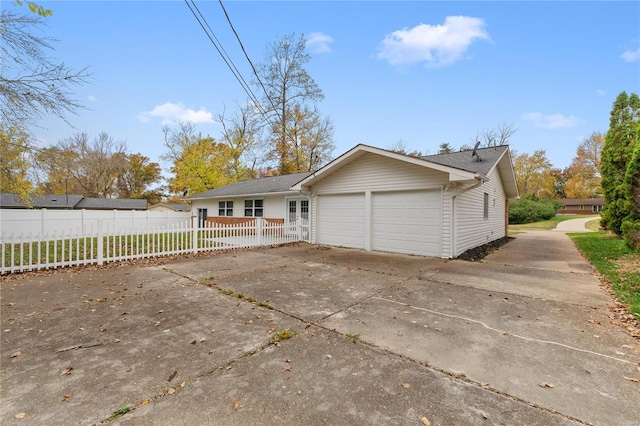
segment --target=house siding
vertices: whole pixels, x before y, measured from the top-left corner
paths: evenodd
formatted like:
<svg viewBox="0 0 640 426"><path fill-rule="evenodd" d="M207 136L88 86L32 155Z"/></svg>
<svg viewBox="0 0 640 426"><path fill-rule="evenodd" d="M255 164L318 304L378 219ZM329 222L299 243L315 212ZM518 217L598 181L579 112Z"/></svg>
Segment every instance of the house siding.
<svg viewBox="0 0 640 426"><path fill-rule="evenodd" d="M218 205L219 201L233 201L233 218L245 218L244 211L244 201L247 199L260 199L264 200L263 207L263 217L274 219L285 219L285 210L284 195L278 196L266 196L244 197L237 198L233 197L203 200L193 200L192 205L192 215L197 216L197 212L199 208L206 208L208 218L219 218L218 211Z"/></svg>
<svg viewBox="0 0 640 426"><path fill-rule="evenodd" d="M328 194L349 193L369 191L373 192L380 191L431 189L438 188L449 181L446 173L407 163L370 153L366 153L360 157L354 160L311 187L311 192L317 194Z"/></svg>
<svg viewBox="0 0 640 426"><path fill-rule="evenodd" d="M454 222L452 233L455 240L452 257L458 256L469 249L506 236L505 211L506 195L498 169L494 168L488 177L488 181L478 187L456 196L453 202L455 211ZM489 194L488 218L484 219L484 193Z"/></svg>

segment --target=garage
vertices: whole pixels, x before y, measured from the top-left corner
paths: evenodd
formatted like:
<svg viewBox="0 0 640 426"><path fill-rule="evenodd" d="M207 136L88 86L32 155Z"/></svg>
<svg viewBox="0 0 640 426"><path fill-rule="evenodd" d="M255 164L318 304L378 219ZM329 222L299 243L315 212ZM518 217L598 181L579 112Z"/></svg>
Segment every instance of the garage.
<svg viewBox="0 0 640 426"><path fill-rule="evenodd" d="M357 248L363 249L365 246L365 197L363 192L358 194L321 195L317 197L317 240L319 244Z"/></svg>
<svg viewBox="0 0 640 426"><path fill-rule="evenodd" d="M441 256L441 234L442 230L441 217L441 191L408 191L406 192L385 192L372 194L372 246L373 250L412 254L428 256Z"/></svg>

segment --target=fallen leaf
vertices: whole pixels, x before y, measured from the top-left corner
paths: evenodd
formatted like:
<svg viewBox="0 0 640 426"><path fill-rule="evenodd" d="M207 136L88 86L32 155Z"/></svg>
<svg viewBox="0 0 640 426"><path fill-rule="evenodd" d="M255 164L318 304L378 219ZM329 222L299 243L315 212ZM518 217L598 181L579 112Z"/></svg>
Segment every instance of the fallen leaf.
<svg viewBox="0 0 640 426"><path fill-rule="evenodd" d="M425 417L423 416L421 419L423 425L426 426L430 426L431 424L429 420Z"/></svg>
<svg viewBox="0 0 640 426"><path fill-rule="evenodd" d="M546 382L540 382L542 383L538 383L538 386L545 388L554 388L554 385L550 383Z"/></svg>
<svg viewBox="0 0 640 426"><path fill-rule="evenodd" d="M237 398L234 402L234 411L236 411L244 407L238 399Z"/></svg>
<svg viewBox="0 0 640 426"><path fill-rule="evenodd" d="M333 358L331 357L333 356L328 354L325 356L329 359Z"/></svg>
<svg viewBox="0 0 640 426"><path fill-rule="evenodd" d="M170 329L165 329L167 330L163 330L162 333L166 333L170 331Z"/></svg>
<svg viewBox="0 0 640 426"><path fill-rule="evenodd" d="M484 389L488 389L489 388L489 384L487 383L481 383L481 387Z"/></svg>
<svg viewBox="0 0 640 426"><path fill-rule="evenodd" d="M411 385L408 383L401 383L401 386L404 388L409 388Z"/></svg>
<svg viewBox="0 0 640 426"><path fill-rule="evenodd" d="M638 383L639 381L638 379L629 377L623 376L624 379L632 382Z"/></svg>
<svg viewBox="0 0 640 426"><path fill-rule="evenodd" d="M19 351L14 352L10 357L12 358L15 358L21 355L21 352Z"/></svg>
<svg viewBox="0 0 640 426"><path fill-rule="evenodd" d="M62 402L66 402L70 400L70 396L67 395L63 395L63 399Z"/></svg>
<svg viewBox="0 0 640 426"><path fill-rule="evenodd" d="M144 400L139 404L142 406L146 405L152 402L151 401L150 399L146 399Z"/></svg>
<svg viewBox="0 0 640 426"><path fill-rule="evenodd" d="M177 370L176 370L169 376L168 380L169 382L173 380L177 374Z"/></svg>
<svg viewBox="0 0 640 426"><path fill-rule="evenodd" d="M60 374L60 376L65 375L71 375L71 373L73 369L72 367L67 367L69 368L65 368Z"/></svg>
<svg viewBox="0 0 640 426"><path fill-rule="evenodd" d="M600 335L593 335L594 338L600 338Z"/></svg>
<svg viewBox="0 0 640 426"><path fill-rule="evenodd" d="M167 394L170 395L174 394L175 393L175 389L174 388L170 388L169 390L168 388Z"/></svg>
<svg viewBox="0 0 640 426"><path fill-rule="evenodd" d="M114 343L118 343L122 340L116 338L115 340L114 338Z"/></svg>
<svg viewBox="0 0 640 426"><path fill-rule="evenodd" d="M14 417L17 419L21 419L25 417L26 413L17 413Z"/></svg>
<svg viewBox="0 0 640 426"><path fill-rule="evenodd" d="M282 368L284 369L281 371L285 372L286 371L291 372L292 370L292 366L288 365Z"/></svg>

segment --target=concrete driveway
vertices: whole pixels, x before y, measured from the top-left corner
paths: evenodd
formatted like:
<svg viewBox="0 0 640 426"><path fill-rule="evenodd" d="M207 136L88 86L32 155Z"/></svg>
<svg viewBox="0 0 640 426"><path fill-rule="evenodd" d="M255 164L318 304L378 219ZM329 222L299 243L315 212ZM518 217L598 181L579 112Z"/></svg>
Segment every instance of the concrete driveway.
<svg viewBox="0 0 640 426"><path fill-rule="evenodd" d="M640 425L639 343L615 322L608 309L611 299L565 234L552 232L523 233L480 263L446 260L305 245L233 252L169 261L159 265L145 263L25 276L0 282L2 329L1 339L0 420L2 424L423 424L559 424Z"/></svg>

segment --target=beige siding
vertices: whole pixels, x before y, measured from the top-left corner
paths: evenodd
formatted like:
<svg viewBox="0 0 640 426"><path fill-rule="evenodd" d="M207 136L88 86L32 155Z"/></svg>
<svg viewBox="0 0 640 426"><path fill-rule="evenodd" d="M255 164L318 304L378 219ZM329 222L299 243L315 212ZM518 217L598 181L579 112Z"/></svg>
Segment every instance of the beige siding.
<svg viewBox="0 0 640 426"><path fill-rule="evenodd" d="M455 240L453 257L457 256L469 249L503 237L505 236L505 215L504 211L506 196L498 170L496 168L488 176L489 180L478 187L455 197L454 203L455 213L453 233ZM484 219L484 193L489 193L489 219Z"/></svg>
<svg viewBox="0 0 640 426"><path fill-rule="evenodd" d="M447 258L451 257L451 225L452 221L451 208L451 194L447 192L443 191L442 194L442 231L441 235L442 241L441 245L442 249L442 257Z"/></svg>
<svg viewBox="0 0 640 426"><path fill-rule="evenodd" d="M436 188L448 182L448 174L370 153L366 153L327 177L311 187L311 192L318 194L362 192L366 190L370 191L409 190Z"/></svg>

